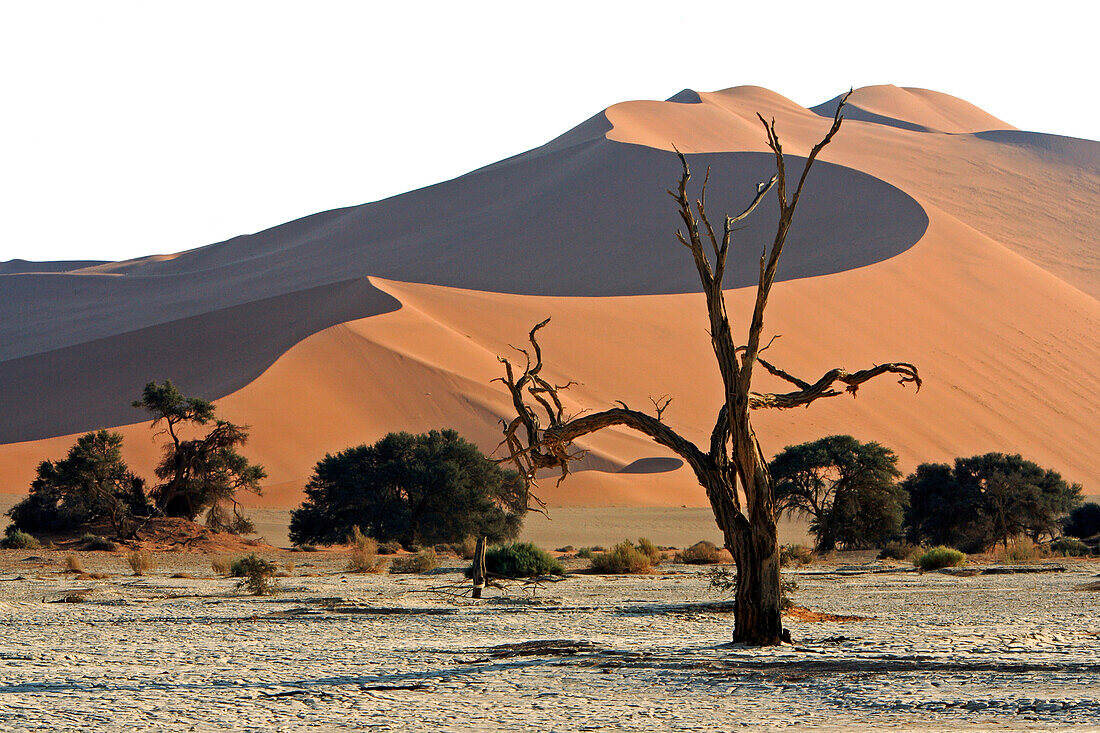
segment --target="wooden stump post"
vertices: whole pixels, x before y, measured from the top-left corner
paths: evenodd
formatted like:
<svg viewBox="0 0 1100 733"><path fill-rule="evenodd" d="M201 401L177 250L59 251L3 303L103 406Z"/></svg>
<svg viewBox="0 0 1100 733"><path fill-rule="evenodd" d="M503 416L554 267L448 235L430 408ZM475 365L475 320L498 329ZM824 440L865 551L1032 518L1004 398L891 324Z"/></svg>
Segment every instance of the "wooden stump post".
<svg viewBox="0 0 1100 733"><path fill-rule="evenodd" d="M486 568L485 564L486 542L486 538L483 536L477 539L473 561L473 570L472 577L474 585L472 595L473 598L478 599L482 598L482 591L486 584Z"/></svg>

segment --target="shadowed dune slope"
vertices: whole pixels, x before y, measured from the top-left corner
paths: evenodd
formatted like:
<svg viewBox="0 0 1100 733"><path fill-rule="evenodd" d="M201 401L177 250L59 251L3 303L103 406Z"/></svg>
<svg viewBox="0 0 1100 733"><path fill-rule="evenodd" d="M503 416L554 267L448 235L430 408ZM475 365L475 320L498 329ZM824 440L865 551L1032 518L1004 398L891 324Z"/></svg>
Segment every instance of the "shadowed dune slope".
<svg viewBox="0 0 1100 733"><path fill-rule="evenodd" d="M551 379L580 381L569 393L571 409L601 408L620 398L635 408L666 392L675 398L664 419L687 436L704 442L718 409L718 381L693 264L674 238L676 212L664 191L678 176L672 145L691 153L696 185L711 165L710 211L736 210L771 172L756 111L775 118L787 152L803 156L829 125L822 115L757 86L711 93L681 92L667 102L628 102L612 107L548 144L443 184L364 206L327 212L244 237L174 255L53 273L0 275L0 491L24 490L39 459L60 456L78 431L135 420L129 403L148 379L174 378L188 391L218 398L223 417L253 425L248 453L266 466L271 477L262 504L295 505L313 463L325 453L376 439L388 431L454 427L490 451L499 441L499 418L509 411L497 360L541 318L554 317L543 338ZM1100 432L1100 269L1093 241L1100 226L1100 143L1017 131L952 96L886 86L855 92L851 118L812 174L769 306L767 332L783 334L769 352L782 367L813 380L834 366L856 369L887 360L915 361L927 383L918 396L884 379L863 387L858 398L826 399L805 410L757 413L756 424L766 451L836 432L879 441L897 450L907 471L920 462L995 450L1020 452L1097 491L1100 459L1091 448ZM585 469L556 488L549 476L541 494L556 504L703 505L705 499L686 468L641 435L615 429L589 438ZM734 329L745 327L759 249L773 234L775 202L770 197L735 241L727 286ZM146 424L123 426L131 464L147 474L158 453ZM758 389L783 389L761 377Z"/></svg>

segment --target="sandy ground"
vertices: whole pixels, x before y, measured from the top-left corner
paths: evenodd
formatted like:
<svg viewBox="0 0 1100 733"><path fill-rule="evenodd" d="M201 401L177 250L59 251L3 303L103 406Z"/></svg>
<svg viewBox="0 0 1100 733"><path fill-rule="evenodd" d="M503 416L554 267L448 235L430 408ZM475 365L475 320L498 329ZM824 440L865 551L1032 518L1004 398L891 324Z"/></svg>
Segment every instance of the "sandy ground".
<svg viewBox="0 0 1100 733"><path fill-rule="evenodd" d="M817 610L866 616L866 620L843 623L789 622L796 644L759 651L728 645L732 618L711 604L725 598L708 587L703 569L669 564L650 576L620 577L579 575L535 588L511 587L478 603L433 592L461 581L459 559L426 576L345 574L343 552L282 553L275 559L297 563L276 597L240 596L232 580L213 575L206 555L162 552L148 577L131 576L120 555L81 553L86 569L112 574L98 581L62 573L60 552L3 551L0 560L0 730L255 730L259 731L412 730L828 730L1100 730L1100 628L1095 617L1097 593L1075 590L1096 578L1097 563L1070 561L1067 572L959 577L872 565L815 565L787 574L800 585L794 600ZM75 591L84 595L81 603L51 603ZM500 645L554 641L525 649ZM170 578L182 570L195 578Z"/></svg>
<svg viewBox="0 0 1100 733"><path fill-rule="evenodd" d="M661 546L684 547L701 540L709 540L721 546L723 541L710 509L691 508L587 507L550 507L547 516L532 513L526 517L520 539L550 549L571 545L578 547L602 545L608 546L628 538L634 540L643 536ZM287 535L290 509L251 509L248 513L256 525L257 534L276 547L287 547L291 544ZM782 520L780 524L780 541L784 544L812 544L805 520Z"/></svg>

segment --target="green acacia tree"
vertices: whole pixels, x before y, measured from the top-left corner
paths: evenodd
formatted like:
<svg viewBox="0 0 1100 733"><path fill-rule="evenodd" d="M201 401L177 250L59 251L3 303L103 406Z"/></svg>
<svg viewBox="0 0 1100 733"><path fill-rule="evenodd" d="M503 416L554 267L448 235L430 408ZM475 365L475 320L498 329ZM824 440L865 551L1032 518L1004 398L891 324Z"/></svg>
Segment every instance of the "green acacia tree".
<svg viewBox="0 0 1100 733"><path fill-rule="evenodd" d="M778 511L809 516L811 532L816 536L818 552L832 551L839 545L858 548L878 545L900 535L906 494L895 482L902 474L897 468L897 456L893 451L875 442L863 443L848 435L833 435L814 441L787 447L770 462Z"/></svg>
<svg viewBox="0 0 1100 733"><path fill-rule="evenodd" d="M152 427L165 426L158 434L166 434L170 439L164 446L164 455L154 471L161 482L150 492L156 505L164 514L194 520L205 512L207 525L214 530L244 533L253 531L252 522L244 515L237 497L240 490L261 494L261 481L267 477L263 467L252 463L237 450L248 441L248 427L216 419L214 405L200 398L184 396L168 379L162 384L151 382L145 386L141 399L134 402L133 406L153 414ZM213 423L213 427L201 438L185 439L181 432L186 427L205 426Z"/></svg>
<svg viewBox="0 0 1100 733"><path fill-rule="evenodd" d="M317 465L305 491L307 499L291 516L290 539L297 544L315 543L328 544L343 542L356 527L380 541L396 541L409 545L458 542L469 536L485 536L494 541L510 540L518 534L526 507L526 487L517 472L504 470L484 456L476 446L460 437L453 429L419 434L391 433L372 445L363 445L325 456Z"/></svg>
<svg viewBox="0 0 1100 733"><path fill-rule="evenodd" d="M121 455L123 439L120 433L101 430L82 435L63 460L40 462L28 496L7 512L17 528L29 532L52 532L76 529L105 520L119 538L129 538L136 528L135 517L147 515L150 509L144 490L144 481L129 470Z"/></svg>
<svg viewBox="0 0 1100 733"><path fill-rule="evenodd" d="M953 466L945 464L922 464L900 484L910 498L904 523L911 540L954 546L967 552L982 552L999 543L1006 546L1013 537L1023 534L1038 542L1043 536L1055 537L1060 528L1060 520L1080 504L1081 485L1067 483L1056 471L1043 468L1017 454L990 453L956 460Z"/></svg>

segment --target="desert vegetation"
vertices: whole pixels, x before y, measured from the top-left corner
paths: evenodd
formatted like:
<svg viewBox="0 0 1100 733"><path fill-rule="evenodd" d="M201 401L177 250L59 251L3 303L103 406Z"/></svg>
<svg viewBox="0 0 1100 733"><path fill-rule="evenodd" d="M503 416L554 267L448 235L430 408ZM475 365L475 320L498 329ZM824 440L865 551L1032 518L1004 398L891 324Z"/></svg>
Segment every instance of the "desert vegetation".
<svg viewBox="0 0 1100 733"><path fill-rule="evenodd" d="M1021 535L1037 543L1042 537L1053 538L1059 535L1062 519L1080 504L1081 485L1067 483L1055 471L1043 468L1019 455L991 453L967 458L957 458L952 466L945 464L922 464L900 484L909 497L904 524L910 542L953 546L970 553L984 552L999 543L1006 549L1014 538Z"/></svg>
<svg viewBox="0 0 1100 733"><path fill-rule="evenodd" d="M517 579L549 575L563 575L565 571L561 563L545 551L531 543L519 542L487 548L485 556L486 572L495 578ZM472 576L472 569L467 574Z"/></svg>
<svg viewBox="0 0 1100 733"><path fill-rule="evenodd" d="M833 435L815 441L787 447L768 464L775 483L777 510L789 514L800 514L810 518L810 532L815 535L817 552L829 552L840 546L855 548L878 546L900 535L907 496L895 481L902 474L897 468L897 457L893 451L875 442L863 443L847 435Z"/></svg>
<svg viewBox="0 0 1100 733"><path fill-rule="evenodd" d="M963 565L966 561L966 555L959 550L941 545L929 549L915 558L914 564L922 570L933 570L948 567L955 567Z"/></svg>
<svg viewBox="0 0 1100 733"><path fill-rule="evenodd" d="M400 542L407 550L415 546L463 542L469 536L484 536L498 542L516 537L525 511L523 482L515 472L503 470L452 429L424 434L391 433L371 446L361 445L321 459L305 489L307 500L291 515L290 536L294 543L334 544L343 540L355 526L380 542Z"/></svg>
<svg viewBox="0 0 1100 733"><path fill-rule="evenodd" d="M152 553L145 549L138 549L127 554L127 562L131 569L134 575L143 575L152 568L154 563Z"/></svg>
<svg viewBox="0 0 1100 733"><path fill-rule="evenodd" d="M702 540L678 552L675 556L676 562L687 564L693 564L697 565L708 564L716 564L720 562L721 558L720 550L713 542Z"/></svg>
<svg viewBox="0 0 1100 733"><path fill-rule="evenodd" d="M435 549L421 549L412 555L394 558L390 563L389 572L395 574L415 574L426 573L439 567L440 561Z"/></svg>
<svg viewBox="0 0 1100 733"><path fill-rule="evenodd" d="M152 427L165 426L157 435L167 434L170 439L154 472L161 481L147 493L145 480L130 470L122 457L123 435L102 429L80 436L63 459L41 461L27 497L8 510L14 527L27 532L61 533L92 528L104 523L117 539L129 539L154 516L182 517L193 521L205 512L205 522L211 529L236 533L252 531L251 523L242 513L235 494L240 490L260 492L259 484L266 475L262 467L250 463L237 449L247 441L247 428L216 419L213 404L199 398L185 397L169 380L161 384L147 383L141 399L132 404L154 414ZM203 438L183 440L179 431L184 427L204 426L213 421L215 426ZM106 537L94 549L108 549Z"/></svg>
<svg viewBox="0 0 1100 733"><path fill-rule="evenodd" d="M379 544L374 538L365 536L357 525L352 527L352 532L348 539L350 549L349 570L361 573L377 573L382 571L386 565L385 561L379 557Z"/></svg>
<svg viewBox="0 0 1100 733"><path fill-rule="evenodd" d="M233 561L230 566L230 576L239 578L237 586L239 590L246 590L253 595L261 596L274 594L278 587L275 578L277 567L273 562L260 557L254 552Z"/></svg>
<svg viewBox="0 0 1100 733"><path fill-rule="evenodd" d="M151 427L164 426L158 435L167 435L163 458L154 471L161 482L154 487L151 494L159 510L166 515L194 520L205 512L207 526L214 530L241 533L252 532L253 524L242 514L237 491L260 492L260 482L267 476L263 468L248 461L238 450L248 440L248 428L216 418L214 405L200 398L185 396L167 379L162 385L151 381L145 386L142 397L132 405L153 415ZM213 427L203 437L183 440L180 431L185 428L198 429L212 423Z"/></svg>
<svg viewBox="0 0 1100 733"><path fill-rule="evenodd" d="M643 574L651 572L659 557L655 558L655 548L649 553L640 543L637 545L628 540L624 540L607 551L594 554L590 560L590 566L592 570L599 573L614 574Z"/></svg>

